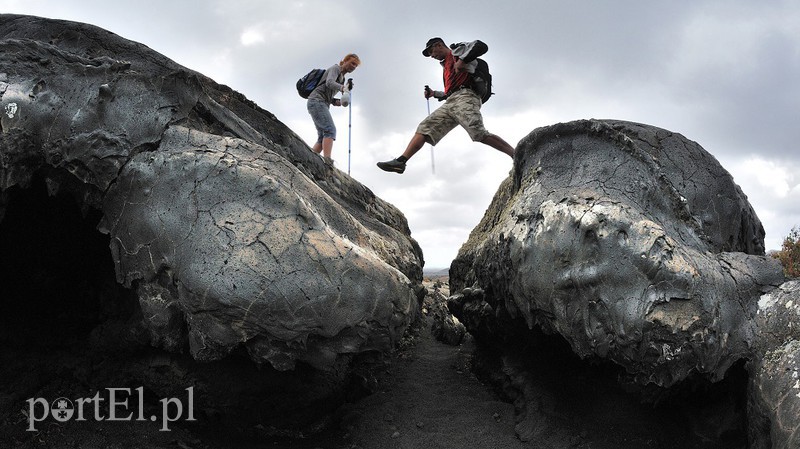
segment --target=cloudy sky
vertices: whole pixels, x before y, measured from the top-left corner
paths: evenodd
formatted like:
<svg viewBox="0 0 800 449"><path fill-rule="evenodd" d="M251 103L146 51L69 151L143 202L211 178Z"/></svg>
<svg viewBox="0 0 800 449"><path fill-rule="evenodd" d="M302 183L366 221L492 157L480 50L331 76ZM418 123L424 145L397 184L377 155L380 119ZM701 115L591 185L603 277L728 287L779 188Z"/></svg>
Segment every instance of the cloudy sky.
<svg viewBox="0 0 800 449"><path fill-rule="evenodd" d="M478 39L487 42L496 95L482 108L487 128L513 145L537 127L586 118L613 118L649 124L683 134L714 155L746 193L765 226L767 249L777 249L792 227L800 224L800 154L797 135L800 123L800 1L703 0L647 1L635 0L401 1L317 0L113 0L0 0L0 12L33 15L91 23L147 46L238 91L271 112L311 144L315 138L314 127L293 84L310 68L334 65L347 53L356 52L364 62L354 73L353 109L331 108L339 131L333 155L338 167L351 175L403 211L425 254L426 268L447 267L484 213L496 189L511 169L511 159L491 148L471 141L459 127L432 150L428 145L411 160L404 175L384 173L374 163L400 155L429 106L422 94L424 84L441 90L441 69L437 62L420 54L428 38L441 35L447 43Z"/></svg>

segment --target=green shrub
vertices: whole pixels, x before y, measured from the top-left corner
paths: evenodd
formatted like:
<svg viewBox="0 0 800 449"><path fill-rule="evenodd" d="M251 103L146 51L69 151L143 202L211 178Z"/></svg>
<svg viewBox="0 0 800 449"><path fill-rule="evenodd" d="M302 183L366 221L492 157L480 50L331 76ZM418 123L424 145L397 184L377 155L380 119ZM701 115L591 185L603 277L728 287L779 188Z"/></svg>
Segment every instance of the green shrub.
<svg viewBox="0 0 800 449"><path fill-rule="evenodd" d="M793 227L788 236L784 239L781 250L773 253L772 256L780 261L787 277L792 278L800 277L800 229L796 226Z"/></svg>

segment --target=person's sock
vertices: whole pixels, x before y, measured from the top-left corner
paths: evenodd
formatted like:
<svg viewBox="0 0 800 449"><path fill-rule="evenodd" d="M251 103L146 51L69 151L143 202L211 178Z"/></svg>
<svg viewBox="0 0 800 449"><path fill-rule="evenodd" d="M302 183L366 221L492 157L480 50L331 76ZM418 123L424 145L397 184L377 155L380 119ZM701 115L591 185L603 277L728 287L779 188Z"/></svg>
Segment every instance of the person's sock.
<svg viewBox="0 0 800 449"><path fill-rule="evenodd" d="M407 162L408 158L402 155L395 159L397 160L404 163Z"/></svg>

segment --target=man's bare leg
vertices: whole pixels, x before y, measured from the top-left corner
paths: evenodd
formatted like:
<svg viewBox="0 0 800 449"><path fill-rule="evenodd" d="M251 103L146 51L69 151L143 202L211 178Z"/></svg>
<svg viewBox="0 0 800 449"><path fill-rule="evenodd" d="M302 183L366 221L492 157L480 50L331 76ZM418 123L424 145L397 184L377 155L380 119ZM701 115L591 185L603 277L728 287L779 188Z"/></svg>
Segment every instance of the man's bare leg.
<svg viewBox="0 0 800 449"><path fill-rule="evenodd" d="M500 137L496 135L492 134L488 134L481 142L494 148L504 153L513 158L515 151L514 147L513 147Z"/></svg>
<svg viewBox="0 0 800 449"><path fill-rule="evenodd" d="M415 133L408 145L402 156L408 160L422 148L426 142L425 135L419 133Z"/></svg>

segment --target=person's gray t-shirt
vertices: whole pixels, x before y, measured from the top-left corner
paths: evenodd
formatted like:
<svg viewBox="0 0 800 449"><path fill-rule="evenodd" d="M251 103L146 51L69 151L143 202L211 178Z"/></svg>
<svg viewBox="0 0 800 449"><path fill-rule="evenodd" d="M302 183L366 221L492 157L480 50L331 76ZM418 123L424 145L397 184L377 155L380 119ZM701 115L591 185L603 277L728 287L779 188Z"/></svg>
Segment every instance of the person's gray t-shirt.
<svg viewBox="0 0 800 449"><path fill-rule="evenodd" d="M342 90L344 80L344 76L341 72L341 67L337 64L336 64L327 69L323 77L323 81L315 88L309 96L307 100L319 101L328 104L332 104L336 94Z"/></svg>

